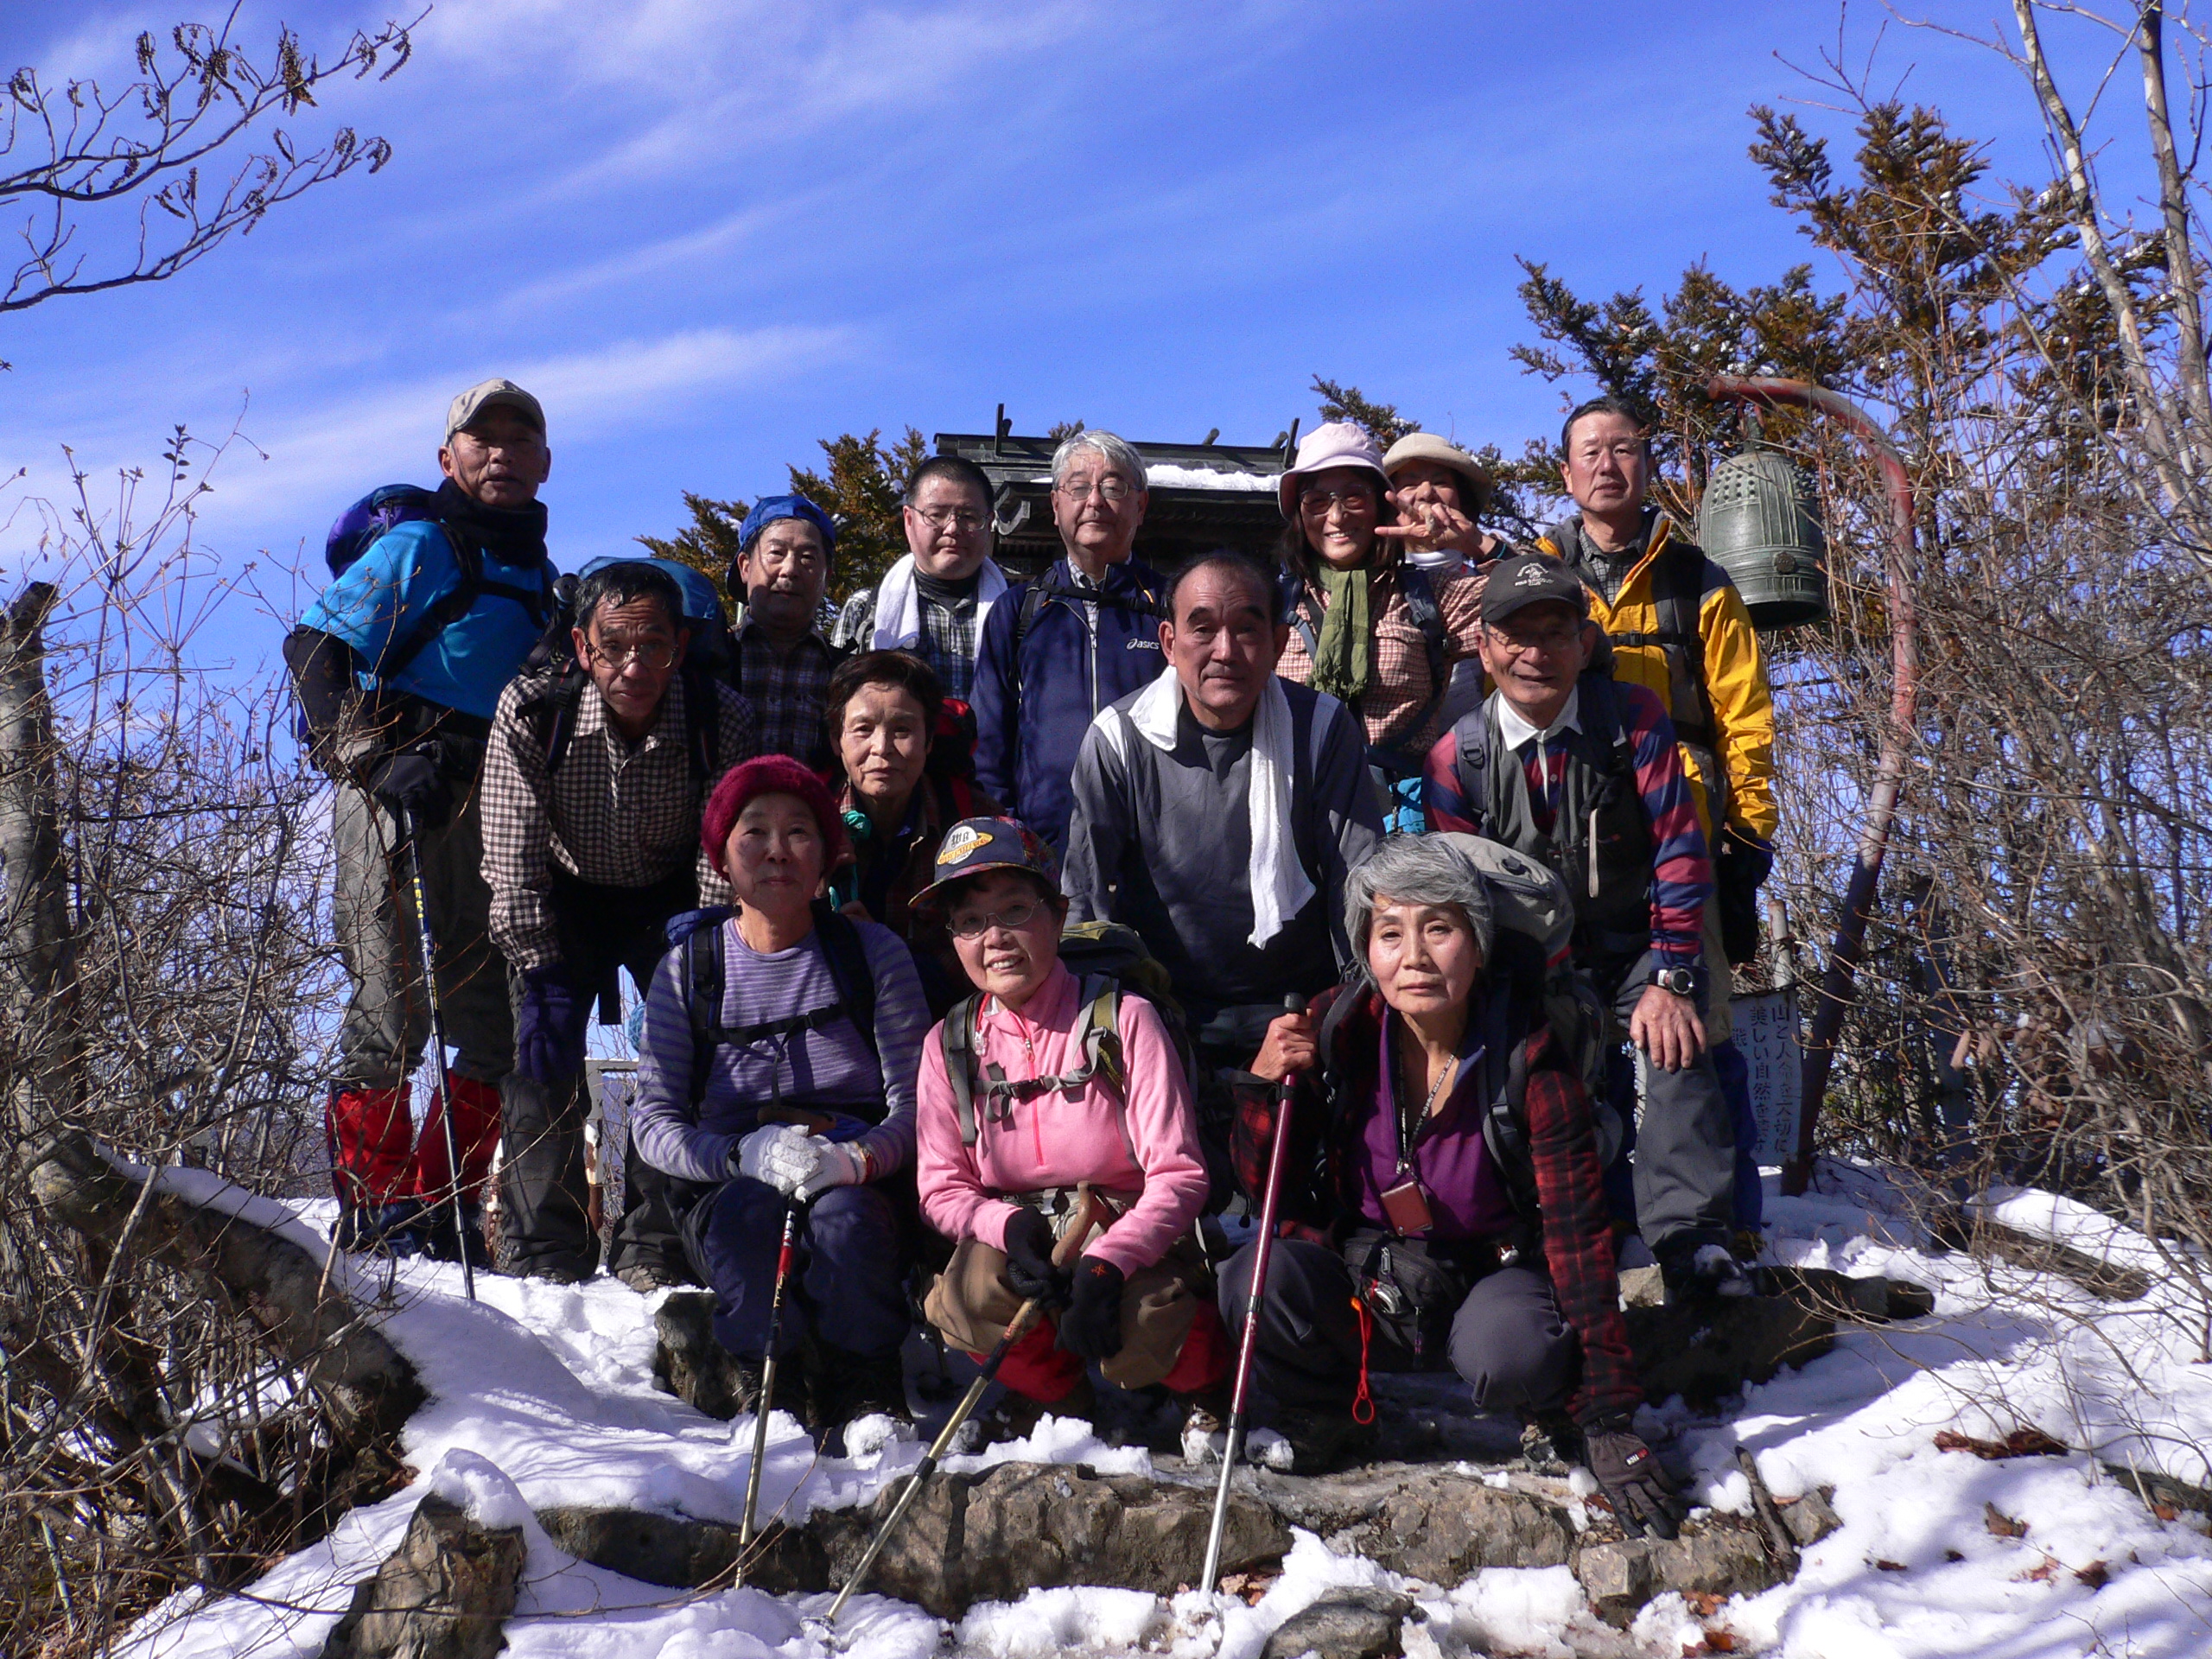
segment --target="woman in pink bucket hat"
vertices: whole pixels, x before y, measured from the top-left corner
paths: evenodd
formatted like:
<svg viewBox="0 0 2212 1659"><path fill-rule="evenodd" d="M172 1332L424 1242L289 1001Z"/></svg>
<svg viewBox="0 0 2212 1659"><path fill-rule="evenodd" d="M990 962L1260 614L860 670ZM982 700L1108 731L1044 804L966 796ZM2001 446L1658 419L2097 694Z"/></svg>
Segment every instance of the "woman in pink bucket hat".
<svg viewBox="0 0 2212 1659"><path fill-rule="evenodd" d="M1286 618L1294 631L1276 671L1339 698L1360 714L1366 728L1371 763L1384 790L1419 776L1426 749L1443 728L1446 700L1456 666L1464 661L1478 692L1478 631L1482 577L1468 572L1435 575L1406 563L1393 537L1377 533L1397 519L1382 455L1370 433L1349 422L1320 425L1300 443L1295 466L1279 480L1279 500L1287 522L1281 550L1293 585Z"/></svg>

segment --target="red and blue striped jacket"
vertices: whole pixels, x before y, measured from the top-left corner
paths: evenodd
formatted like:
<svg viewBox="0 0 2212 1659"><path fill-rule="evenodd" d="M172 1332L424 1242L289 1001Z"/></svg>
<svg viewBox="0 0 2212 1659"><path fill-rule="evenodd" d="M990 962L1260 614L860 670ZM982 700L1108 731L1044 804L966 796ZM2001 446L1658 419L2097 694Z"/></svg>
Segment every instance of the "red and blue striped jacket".
<svg viewBox="0 0 2212 1659"><path fill-rule="evenodd" d="M1713 889L1708 849L1670 721L1656 696L1643 686L1617 682L1612 685L1624 731L1630 743L1636 781L1651 835L1650 948L1662 965L1695 966L1700 955L1702 913ZM1486 823L1479 804L1470 801L1461 782L1460 745L1484 741L1487 707L1466 716L1432 747L1425 766L1424 795L1427 823L1430 831L1460 831L1504 840L1500 826ZM1539 746L1529 743L1522 759L1539 826L1550 830L1551 804L1559 800L1567 754L1564 745ZM1544 746L1550 766L1539 772L1539 747Z"/></svg>

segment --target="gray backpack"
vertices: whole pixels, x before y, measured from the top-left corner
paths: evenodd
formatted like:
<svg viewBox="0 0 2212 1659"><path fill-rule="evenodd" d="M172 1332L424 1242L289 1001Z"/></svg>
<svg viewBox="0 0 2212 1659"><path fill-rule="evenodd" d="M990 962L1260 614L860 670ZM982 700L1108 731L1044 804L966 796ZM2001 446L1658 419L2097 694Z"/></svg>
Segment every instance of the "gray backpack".
<svg viewBox="0 0 2212 1659"><path fill-rule="evenodd" d="M1532 949L1516 952L1524 970L1541 962L1541 995L1545 1020L1583 1080L1590 1098L1602 1166L1610 1166L1620 1147L1624 1129L1611 1101L1607 1075L1609 1012L1586 980L1572 968L1570 949L1575 922L1573 901L1563 880L1546 864L1491 840L1462 832L1443 832L1438 836L1466 859L1485 882L1497 931L1516 935Z"/></svg>

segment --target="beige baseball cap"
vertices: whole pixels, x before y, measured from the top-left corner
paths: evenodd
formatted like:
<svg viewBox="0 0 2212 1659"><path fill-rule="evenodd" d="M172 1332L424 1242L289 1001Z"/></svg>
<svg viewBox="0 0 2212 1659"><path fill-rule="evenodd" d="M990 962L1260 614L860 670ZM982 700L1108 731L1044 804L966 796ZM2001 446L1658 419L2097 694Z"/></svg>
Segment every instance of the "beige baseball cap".
<svg viewBox="0 0 2212 1659"><path fill-rule="evenodd" d="M503 407L514 409L537 427L542 437L547 427L543 410L537 397L505 378L494 378L478 384L455 397L449 408L444 435L447 441L488 408Z"/></svg>

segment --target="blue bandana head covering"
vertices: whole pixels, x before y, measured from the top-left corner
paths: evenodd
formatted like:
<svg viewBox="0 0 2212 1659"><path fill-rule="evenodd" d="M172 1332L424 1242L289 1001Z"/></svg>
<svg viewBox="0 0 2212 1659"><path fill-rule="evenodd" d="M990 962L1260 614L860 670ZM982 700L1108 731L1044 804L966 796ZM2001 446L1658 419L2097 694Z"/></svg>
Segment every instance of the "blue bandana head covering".
<svg viewBox="0 0 2212 1659"><path fill-rule="evenodd" d="M761 532L770 524L780 519L797 518L814 524L821 533L827 558L834 563L836 549L836 530L832 519L823 510L804 495L791 494L761 497L753 503L742 522L741 550L749 551Z"/></svg>

